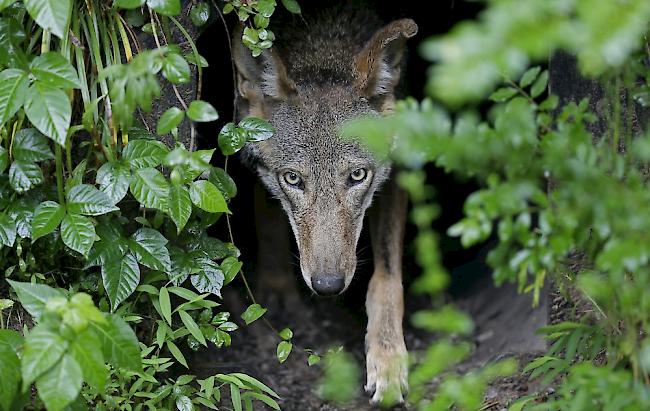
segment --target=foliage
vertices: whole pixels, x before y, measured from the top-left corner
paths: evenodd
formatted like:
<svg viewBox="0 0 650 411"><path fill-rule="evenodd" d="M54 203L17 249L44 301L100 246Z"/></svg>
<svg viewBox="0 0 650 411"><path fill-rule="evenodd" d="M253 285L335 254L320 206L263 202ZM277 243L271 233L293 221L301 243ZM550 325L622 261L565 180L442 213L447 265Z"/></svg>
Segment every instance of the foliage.
<svg viewBox="0 0 650 411"><path fill-rule="evenodd" d="M542 287L549 278L578 290L582 301L592 307L587 315L540 330L552 342L549 352L526 367L532 378L541 377L544 384L558 383L557 393L547 398L526 397L512 405L511 409L627 409L648 409L650 382L648 324L650 319L647 233L650 226L647 170L650 134L632 127L633 99L643 105L649 82L647 38L650 5L647 1L603 2L586 0L521 2L505 0L488 3L478 21L462 23L443 37L426 41L420 49L425 56L438 61L431 71L428 92L457 111L453 113L427 99L419 103L409 99L399 104L393 117L352 122L344 133L361 137L381 155L388 155L408 169L399 177L416 205L410 217L420 230L414 246L424 271L414 290L439 293L448 281L439 264L435 236L429 227L438 210L432 200L433 191L420 167L430 162L460 177L476 179L482 187L468 196L464 208L465 217L450 228L448 234L459 238L466 247L494 238L498 244L487 255L497 283L518 282L521 291L532 292L536 302ZM576 53L582 72L603 82L608 103L600 114L607 127L603 135L595 135L592 123L598 119L589 109L588 100L559 106L559 98L546 94L549 74L538 66L524 70L530 62L546 58L559 47ZM481 401L481 384L471 374L444 380L433 402L420 402L420 409L445 409L452 404L464 409L477 409ZM443 339L428 350L425 361L411 373L415 402L421 397L421 385L465 357L468 349ZM470 323L448 307L440 311L413 317L415 324L437 331L466 333ZM493 101L483 119L472 103L483 101ZM485 368L478 373L502 374ZM504 86L493 91L499 81Z"/></svg>
<svg viewBox="0 0 650 411"><path fill-rule="evenodd" d="M185 352L204 346L228 347L237 326L217 302L222 290L242 269L237 247L208 235L206 229L229 212L228 203L238 190L226 170L210 164L215 150L194 150L194 123L215 121L219 115L209 103L200 100L184 101L178 93L178 107L171 107L160 116L154 131L137 122L139 111L150 112L166 81L174 88L191 82L193 69L199 77L205 64L184 27L173 17L181 12L181 0L117 0L113 2L60 0L0 1L0 257L0 267L12 288L11 299L0 300L0 310L9 309L16 300L31 316L35 325L22 333L6 329L3 314L0 325L0 410L29 407L61 410L84 402L98 409L218 409L223 388L228 390L233 409L252 409L254 401L278 410L278 395L260 381L243 373L217 374L200 381L195 376L170 373L173 367L189 367ZM248 142L269 138L275 131L263 120L249 118L233 129ZM192 6L191 21L203 25L212 11L205 2ZM140 51L135 34L137 27L154 38L156 48ZM218 138L227 156L241 149L226 136ZM193 52L185 56L173 39L179 36L190 44ZM266 310L252 305L248 322L260 317ZM289 355L290 333L278 338L284 345L283 358ZM157 136L172 135L173 147L165 146ZM180 133L183 124L189 125L189 136ZM29 395L33 385L37 396Z"/></svg>

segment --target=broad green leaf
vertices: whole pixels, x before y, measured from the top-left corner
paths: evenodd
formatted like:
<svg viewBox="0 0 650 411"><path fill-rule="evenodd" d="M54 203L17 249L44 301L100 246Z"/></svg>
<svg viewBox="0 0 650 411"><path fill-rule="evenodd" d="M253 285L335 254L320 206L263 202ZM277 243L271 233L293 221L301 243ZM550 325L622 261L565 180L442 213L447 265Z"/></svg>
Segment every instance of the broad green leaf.
<svg viewBox="0 0 650 411"><path fill-rule="evenodd" d="M282 0L282 3L285 8L290 12L295 14L299 14L301 13L301 9L297 1L295 0Z"/></svg>
<svg viewBox="0 0 650 411"><path fill-rule="evenodd" d="M495 102L503 102L507 101L518 93L517 89L510 87L504 87L498 89L489 96L489 99Z"/></svg>
<svg viewBox="0 0 650 411"><path fill-rule="evenodd" d="M159 292L159 302L162 315L165 319L169 325L172 325L172 314L171 303L167 287L162 287Z"/></svg>
<svg viewBox="0 0 650 411"><path fill-rule="evenodd" d="M9 159L8 152L4 147L0 146L0 174L4 172L8 166L9 164Z"/></svg>
<svg viewBox="0 0 650 411"><path fill-rule="evenodd" d="M181 0L147 0L147 5L160 14L167 16L175 16L181 13Z"/></svg>
<svg viewBox="0 0 650 411"><path fill-rule="evenodd" d="M239 128L233 123L227 123L221 130L218 136L218 144L220 149L224 155L230 155L234 154L244 147L246 140L246 134L243 130Z"/></svg>
<svg viewBox="0 0 650 411"><path fill-rule="evenodd" d="M232 401L234 411L242 411L242 407L241 396L239 389L240 388L233 384L230 384L231 398L231 403Z"/></svg>
<svg viewBox="0 0 650 411"><path fill-rule="evenodd" d="M221 193L213 184L206 180L194 181L190 186L190 197L193 203L199 208L205 211L213 213L222 212L229 212L227 205L223 196Z"/></svg>
<svg viewBox="0 0 650 411"><path fill-rule="evenodd" d="M190 67L186 60L180 55L176 53L169 53L163 61L162 72L165 78L174 84L182 84L190 81Z"/></svg>
<svg viewBox="0 0 650 411"><path fill-rule="evenodd" d="M108 196L113 204L116 204L124 198L129 188L129 184L131 176L130 170L126 167L118 163L105 163L97 170L96 179L96 183L99 184L99 190Z"/></svg>
<svg viewBox="0 0 650 411"><path fill-rule="evenodd" d="M28 313L37 319L40 317L45 308L47 301L52 298L64 298L65 294L58 289L53 288L43 284L37 284L18 282L10 280L7 280L16 293L21 304Z"/></svg>
<svg viewBox="0 0 650 411"><path fill-rule="evenodd" d="M64 32L68 24L71 12L72 0L24 0L25 7L30 16L35 20L38 25L60 38L68 34Z"/></svg>
<svg viewBox="0 0 650 411"><path fill-rule="evenodd" d="M519 84L521 88L525 88L532 84L539 74L541 70L541 67L537 66L535 67L529 68L522 76L520 80Z"/></svg>
<svg viewBox="0 0 650 411"><path fill-rule="evenodd" d="M0 329L0 345L9 346L14 352L19 353L22 347L24 340L23 336L18 332L14 330L4 329Z"/></svg>
<svg viewBox="0 0 650 411"><path fill-rule="evenodd" d="M177 398L175 402L176 407L178 411L194 411L195 409L191 399L188 397L184 395L182 395Z"/></svg>
<svg viewBox="0 0 650 411"><path fill-rule="evenodd" d="M169 150L164 144L159 141L140 139L138 140L131 140L123 150L122 156L134 170L143 168L156 167L162 163Z"/></svg>
<svg viewBox="0 0 650 411"><path fill-rule="evenodd" d="M20 372L20 361L15 351L8 345L0 344L0 367L0 409L5 410L10 410L12 402L18 392L21 375Z"/></svg>
<svg viewBox="0 0 650 411"><path fill-rule="evenodd" d="M159 119L157 125L156 130L156 134L160 135L164 135L170 132L180 124L183 120L185 115L184 111L176 107L171 107L164 112Z"/></svg>
<svg viewBox="0 0 650 411"><path fill-rule="evenodd" d="M68 347L68 341L64 339L57 333L51 330L45 324L40 324L33 328L26 337L21 364L21 371L23 383L23 388L29 387L30 384L55 365L66 351Z"/></svg>
<svg viewBox="0 0 650 411"><path fill-rule="evenodd" d="M208 20L210 16L210 7L206 2L201 2L196 4L191 8L190 13L190 18L193 24L198 27L203 26Z"/></svg>
<svg viewBox="0 0 650 411"><path fill-rule="evenodd" d="M208 122L217 120L219 117L217 112L214 107L210 104L204 101L200 100L193 100L190 104L186 113L188 117L194 121L201 122Z"/></svg>
<svg viewBox="0 0 650 411"><path fill-rule="evenodd" d="M258 319L266 313L267 309L262 307L258 304L252 304L246 309L244 313L242 313L241 318L245 321L246 325L251 323Z"/></svg>
<svg viewBox="0 0 650 411"><path fill-rule="evenodd" d="M88 384L100 393L104 392L104 388L108 377L108 371L104 360L101 343L95 332L91 329L87 329L79 334L70 347L70 354L82 368L83 372L83 378Z"/></svg>
<svg viewBox="0 0 650 411"><path fill-rule="evenodd" d="M30 70L36 79L53 87L64 89L81 87L81 83L73 66L59 52L49 52L36 57L30 64Z"/></svg>
<svg viewBox="0 0 650 411"><path fill-rule="evenodd" d="M154 208L164 212L168 209L169 191L169 184L163 175L157 169L151 168L137 169L133 174L130 186L130 190L139 203L148 208Z"/></svg>
<svg viewBox="0 0 650 411"><path fill-rule="evenodd" d="M0 0L0 11L1 11L10 6L17 0Z"/></svg>
<svg viewBox="0 0 650 411"><path fill-rule="evenodd" d="M293 334L292 330L289 328L285 328L279 332L278 335L284 340L289 340L292 338Z"/></svg>
<svg viewBox="0 0 650 411"><path fill-rule="evenodd" d="M114 0L114 6L119 8L130 9L138 8L139 7L145 3L145 0Z"/></svg>
<svg viewBox="0 0 650 411"><path fill-rule="evenodd" d="M321 358L320 356L314 354L310 354L308 358L308 366L312 367L311 366L320 362Z"/></svg>
<svg viewBox="0 0 650 411"><path fill-rule="evenodd" d="M65 92L40 81L36 81L28 88L24 109L27 116L30 121L38 130L61 146L65 146L67 134L71 119L72 111L70 101Z"/></svg>
<svg viewBox="0 0 650 411"><path fill-rule="evenodd" d="M126 322L122 318L115 314L111 314L106 316L107 322L105 325L98 325L92 322L91 325L102 343L104 358L117 367L125 368L132 371L142 371L142 365L139 345L136 335Z"/></svg>
<svg viewBox="0 0 650 411"><path fill-rule="evenodd" d="M16 237L16 226L15 222L5 212L0 215L0 245L4 245L11 248L14 244Z"/></svg>
<svg viewBox="0 0 650 411"><path fill-rule="evenodd" d="M136 259L131 253L127 253L118 259L106 261L101 267L103 285L110 300L113 311L127 298L134 292L140 281L140 270Z"/></svg>
<svg viewBox="0 0 650 411"><path fill-rule="evenodd" d="M217 167L213 167L210 172L208 179L210 182L216 186L226 199L231 199L236 196L237 192L237 187L234 181L227 173L224 169Z"/></svg>
<svg viewBox="0 0 650 411"><path fill-rule="evenodd" d="M205 338L193 318L184 310L177 311L180 316L181 320L187 329L196 340L200 342L202 345L207 346Z"/></svg>
<svg viewBox="0 0 650 411"><path fill-rule="evenodd" d="M21 238L27 238L31 237L31 224L33 217L33 213L38 204L38 202L35 197L24 196L15 200L6 208L5 213L16 223L16 234Z"/></svg>
<svg viewBox="0 0 650 411"><path fill-rule="evenodd" d="M174 285L178 286L187 279L189 275L199 272L200 268L195 253L188 253L177 248L172 248L170 255L172 264L169 274L170 279Z"/></svg>
<svg viewBox="0 0 650 411"><path fill-rule="evenodd" d="M206 258L202 258L198 261L202 269L200 272L191 276L190 279L194 287L201 293L211 293L220 297L221 295L220 291L223 285L224 279L224 275L218 264L211 260Z"/></svg>
<svg viewBox="0 0 650 411"><path fill-rule="evenodd" d="M119 210L120 209L114 206L111 199L104 193L91 185L85 184L80 184L72 188L67 195L67 208L70 213L81 214L95 216L100 215Z"/></svg>
<svg viewBox="0 0 650 411"><path fill-rule="evenodd" d="M259 118L253 117L249 117L239 122L239 128L240 128L246 131L246 140L249 142L257 142L266 140L273 136L276 131L274 127L265 120Z"/></svg>
<svg viewBox="0 0 650 411"><path fill-rule="evenodd" d="M159 231L148 228L141 228L134 233L130 242L130 248L139 263L144 265L152 269L165 272L169 272L171 267L169 252L166 247L168 241Z"/></svg>
<svg viewBox="0 0 650 411"><path fill-rule="evenodd" d="M0 127L6 122L22 107L26 99L29 82L28 73L22 70L16 69L6 69L0 73Z"/></svg>
<svg viewBox="0 0 650 411"><path fill-rule="evenodd" d="M11 165L9 171L9 180L10 184L15 191L19 193L23 193L31 189L35 186L40 185L43 181L43 176L41 168L35 163L16 160Z"/></svg>
<svg viewBox="0 0 650 411"><path fill-rule="evenodd" d="M541 95L547 89L549 77L549 74L547 70L544 70L533 84L530 90L531 97L535 98Z"/></svg>
<svg viewBox="0 0 650 411"><path fill-rule="evenodd" d="M90 219L84 216L76 214L67 214L63 219L61 225L61 237L65 245L86 257L94 242L95 238L95 229Z"/></svg>
<svg viewBox="0 0 650 411"><path fill-rule="evenodd" d="M170 352L176 360L184 366L189 369L189 367L185 358L180 350L171 340L166 340L166 344Z"/></svg>
<svg viewBox="0 0 650 411"><path fill-rule="evenodd" d="M190 218L192 210L192 204L188 190L185 186L172 184L170 187L169 192L168 214L177 227L177 233L180 233Z"/></svg>
<svg viewBox="0 0 650 411"><path fill-rule="evenodd" d="M76 186L83 184L83 179L86 173L87 165L87 161L84 159L74 168L72 172L70 177L66 179L65 184L65 192L67 196L71 189Z"/></svg>
<svg viewBox="0 0 650 411"><path fill-rule="evenodd" d="M39 396L45 405L48 411L58 411L62 410L76 399L80 392L83 381L83 373L81 367L72 356L66 354L62 358L53 368L36 381L36 385Z"/></svg>
<svg viewBox="0 0 650 411"><path fill-rule="evenodd" d="M45 201L36 208L32 222L32 242L43 236L48 234L57 228L65 216L65 207L53 201Z"/></svg>
<svg viewBox="0 0 650 411"><path fill-rule="evenodd" d="M203 68L208 67L209 65L207 61L203 56L199 55L198 58L198 62L194 53L189 53L184 56L186 60L190 63Z"/></svg>
<svg viewBox="0 0 650 411"><path fill-rule="evenodd" d="M280 363L284 363L288 357L292 350L292 345L293 344L288 341L282 341L278 344L276 352L277 358Z"/></svg>
<svg viewBox="0 0 650 411"><path fill-rule="evenodd" d="M224 281L224 285L230 283L240 271L243 264L234 257L233 256L229 256L223 260L221 264L221 268L223 272L225 277Z"/></svg>
<svg viewBox="0 0 650 411"><path fill-rule="evenodd" d="M92 248L89 253L86 267L99 266L105 264L109 261L121 259L129 249L128 241L123 235L121 230L112 225L112 219L108 224L105 220L97 226L96 230L97 236L101 239L94 243Z"/></svg>
<svg viewBox="0 0 650 411"><path fill-rule="evenodd" d="M54 159L54 157L47 140L42 134L35 129L31 128L25 128L16 133L12 146L12 153L14 159L25 162L35 162Z"/></svg>

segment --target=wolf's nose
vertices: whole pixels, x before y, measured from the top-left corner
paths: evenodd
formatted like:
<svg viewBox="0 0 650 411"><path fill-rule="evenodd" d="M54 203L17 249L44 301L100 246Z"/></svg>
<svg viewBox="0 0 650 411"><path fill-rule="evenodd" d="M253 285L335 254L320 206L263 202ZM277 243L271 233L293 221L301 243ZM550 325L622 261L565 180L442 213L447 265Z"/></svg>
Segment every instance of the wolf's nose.
<svg viewBox="0 0 650 411"><path fill-rule="evenodd" d="M312 277L312 287L319 295L328 296L334 295L339 293L343 290L344 286L344 280L342 277L329 275L322 275L318 276Z"/></svg>

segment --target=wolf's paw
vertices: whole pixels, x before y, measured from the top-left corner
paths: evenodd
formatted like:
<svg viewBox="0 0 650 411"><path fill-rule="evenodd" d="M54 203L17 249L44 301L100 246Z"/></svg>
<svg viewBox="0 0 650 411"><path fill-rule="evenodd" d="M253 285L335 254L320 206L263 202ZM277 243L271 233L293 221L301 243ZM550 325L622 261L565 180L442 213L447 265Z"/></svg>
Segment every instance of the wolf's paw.
<svg viewBox="0 0 650 411"><path fill-rule="evenodd" d="M405 345L402 343L394 347L383 347L376 344L370 344L366 355L367 381L365 388L366 392L372 395L371 404L391 405L404 402L403 394L407 394L408 386L407 378L408 374L408 357Z"/></svg>

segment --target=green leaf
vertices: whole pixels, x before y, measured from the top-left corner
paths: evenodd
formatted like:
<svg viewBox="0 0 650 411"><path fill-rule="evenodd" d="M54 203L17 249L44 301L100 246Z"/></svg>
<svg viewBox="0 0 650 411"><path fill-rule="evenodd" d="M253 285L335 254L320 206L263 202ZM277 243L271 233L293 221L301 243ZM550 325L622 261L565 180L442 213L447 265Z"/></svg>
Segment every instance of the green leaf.
<svg viewBox="0 0 650 411"><path fill-rule="evenodd" d="M94 331L91 329L87 329L79 334L70 347L70 354L81 367L83 371L83 377L85 381L99 393L103 393L108 376L108 370L105 363L102 351L101 342Z"/></svg>
<svg viewBox="0 0 650 411"><path fill-rule="evenodd" d="M31 330L26 337L21 364L21 371L23 383L23 389L27 387L56 364L68 348L68 342L57 333L51 330L45 324L39 324Z"/></svg>
<svg viewBox="0 0 650 411"><path fill-rule="evenodd" d="M16 160L11 165L9 171L9 182L13 189L18 193L23 193L42 183L43 181L43 176L41 168L34 163Z"/></svg>
<svg viewBox="0 0 650 411"><path fill-rule="evenodd" d="M180 350L171 340L166 340L166 344L170 352L176 360L184 366L189 369L187 362L185 358Z"/></svg>
<svg viewBox="0 0 650 411"><path fill-rule="evenodd" d="M72 88L81 88L81 83L74 68L67 59L57 52L48 52L35 58L30 64L30 70L36 79L55 88L67 89Z"/></svg>
<svg viewBox="0 0 650 411"><path fill-rule="evenodd" d="M37 284L18 282L11 280L7 280L16 293L20 302L23 307L29 314L37 319L40 317L45 308L47 301L52 298L65 298L65 295L60 290L41 284Z"/></svg>
<svg viewBox="0 0 650 411"><path fill-rule="evenodd" d="M520 87L523 88L527 87L532 84L539 74L541 70L541 67L537 66L535 67L529 68L522 76L519 83Z"/></svg>
<svg viewBox="0 0 650 411"><path fill-rule="evenodd" d="M140 281L140 270L136 258L128 251L123 257L115 260L109 260L101 266L101 270L104 287L111 303L111 307L113 311L126 299L134 292Z"/></svg>
<svg viewBox="0 0 650 411"><path fill-rule="evenodd" d="M95 240L95 229L90 219L84 216L76 214L67 214L63 219L61 225L61 237L65 245L85 256L88 254Z"/></svg>
<svg viewBox="0 0 650 411"><path fill-rule="evenodd" d="M311 366L320 362L321 358L320 356L314 354L310 354L308 358L308 366Z"/></svg>
<svg viewBox="0 0 650 411"><path fill-rule="evenodd" d="M72 188L67 195L67 208L69 212L77 214L96 216L119 210L120 209L114 206L111 199L104 193L91 185L85 184L80 184Z"/></svg>
<svg viewBox="0 0 650 411"><path fill-rule="evenodd" d="M9 159L8 152L4 147L0 146L0 174L4 172L8 166L9 164Z"/></svg>
<svg viewBox="0 0 650 411"><path fill-rule="evenodd" d="M28 73L22 70L16 69L6 69L0 73L0 126L6 123L23 105L26 99L29 82Z"/></svg>
<svg viewBox="0 0 650 411"><path fill-rule="evenodd" d="M231 397L231 401L233 405L233 409L236 411L242 411L241 395L239 389L240 388L233 384L230 384Z"/></svg>
<svg viewBox="0 0 650 411"><path fill-rule="evenodd" d="M171 184L169 191L169 202L167 211L170 217L177 227L177 233L180 233L190 218L192 210L192 204L188 190L182 185Z"/></svg>
<svg viewBox="0 0 650 411"><path fill-rule="evenodd" d="M159 231L149 228L141 228L134 233L130 242L130 249L135 255L138 262L152 269L169 273L171 266L169 251L165 247L168 241Z"/></svg>
<svg viewBox="0 0 650 411"><path fill-rule="evenodd" d="M1 11L10 6L17 0L0 0L0 11Z"/></svg>
<svg viewBox="0 0 650 411"><path fill-rule="evenodd" d="M279 411L280 407L275 400L264 394L250 391L248 391L243 394L242 398L246 399L251 398L253 398L261 401L270 407L274 409Z"/></svg>
<svg viewBox="0 0 650 411"><path fill-rule="evenodd" d="M65 216L65 207L53 201L45 201L36 208L32 222L32 242L43 236L48 234L57 228Z"/></svg>
<svg viewBox="0 0 650 411"><path fill-rule="evenodd" d="M517 89L510 87L503 87L505 88L500 88L490 95L489 99L495 102L503 102L507 101L518 93Z"/></svg>
<svg viewBox="0 0 650 411"><path fill-rule="evenodd" d="M292 338L293 334L292 330L289 328L285 328L278 333L280 337L284 340L289 340Z"/></svg>
<svg viewBox="0 0 650 411"><path fill-rule="evenodd" d="M272 396L276 398L281 398L278 394L270 388L258 380L248 375L240 373L233 373L229 375L237 378L246 383L250 386L259 390L267 393Z"/></svg>
<svg viewBox="0 0 650 411"><path fill-rule="evenodd" d="M112 204L116 204L124 198L128 190L131 176L130 170L126 167L118 163L105 163L97 170L96 179L96 183L99 184L99 190L108 196Z"/></svg>
<svg viewBox="0 0 650 411"><path fill-rule="evenodd" d="M220 149L224 155L231 155L237 152L242 148L243 148L246 142L246 133L240 128L236 127L234 123L227 123L221 130L218 136L218 144Z"/></svg>
<svg viewBox="0 0 650 411"><path fill-rule="evenodd" d="M69 355L64 355L62 359L48 372L36 381L36 385L39 396L49 411L58 411L62 410L76 399L80 392L83 380L83 374L80 365Z"/></svg>
<svg viewBox="0 0 650 411"><path fill-rule="evenodd" d="M213 213L222 212L229 212L227 205L223 196L219 190L211 183L205 180L194 181L190 186L190 197L193 203L199 208L205 211Z"/></svg>
<svg viewBox="0 0 650 411"><path fill-rule="evenodd" d="M171 107L164 112L161 116L158 121L156 130L156 134L160 135L164 135L170 132L180 124L183 120L185 115L184 111L176 107Z"/></svg>
<svg viewBox="0 0 650 411"><path fill-rule="evenodd" d="M285 8L290 12L296 14L300 14L301 12L300 6L296 0L282 0L282 3Z"/></svg>
<svg viewBox="0 0 650 411"><path fill-rule="evenodd" d="M206 258L203 258L198 261L203 271L189 277L194 287L201 293L211 293L221 297L220 291L223 285L224 279L224 275L218 264L211 260Z"/></svg>
<svg viewBox="0 0 650 411"><path fill-rule="evenodd" d="M115 314L111 314L106 316L107 322L105 325L98 325L92 322L91 325L102 343L104 358L117 367L125 368L134 371L142 371L142 364L140 354L140 350L137 338L134 332L122 318Z"/></svg>
<svg viewBox="0 0 650 411"><path fill-rule="evenodd" d="M201 3L196 4L191 8L190 13L190 18L193 24L198 27L203 26L208 20L210 16L210 8L208 4L204 2L199 2Z"/></svg>
<svg viewBox="0 0 650 411"><path fill-rule="evenodd" d="M162 287L159 292L159 299L160 307L162 315L170 326L172 325L172 314L171 303L167 287Z"/></svg>
<svg viewBox="0 0 650 411"><path fill-rule="evenodd" d="M176 53L169 53L163 61L162 72L165 78L174 84L182 84L190 81L190 67L186 60L180 55Z"/></svg>
<svg viewBox="0 0 650 411"><path fill-rule="evenodd" d="M128 163L132 169L136 169L156 167L162 163L169 150L163 143L153 140L140 139L140 140L131 140L123 150L122 156Z"/></svg>
<svg viewBox="0 0 650 411"><path fill-rule="evenodd" d="M237 192L237 188L234 181L227 173L224 169L217 167L213 167L210 171L208 179L211 183L215 185L226 199L231 199L236 196Z"/></svg>
<svg viewBox="0 0 650 411"><path fill-rule="evenodd" d="M10 410L13 400L18 392L21 375L20 374L20 361L15 351L8 345L0 344L0 364L3 364L0 368L0 409L5 410Z"/></svg>
<svg viewBox="0 0 650 411"><path fill-rule="evenodd" d="M189 53L185 55L184 54L184 58L190 63L203 68L208 67L209 65L207 61L203 56L199 55L198 57L198 61L197 62L197 58L194 53Z"/></svg>
<svg viewBox="0 0 650 411"><path fill-rule="evenodd" d="M25 8L29 14L36 22L41 27L48 30L53 34L60 38L67 34L65 30L68 24L71 12L72 0L24 0Z"/></svg>
<svg viewBox="0 0 650 411"><path fill-rule="evenodd" d="M192 401L188 396L182 395L183 396L179 396L176 400L175 403L177 410L182 411L194 411L194 407Z"/></svg>
<svg viewBox="0 0 650 411"><path fill-rule="evenodd" d="M7 214L3 213L4 214L0 214L0 244L4 245L8 247L13 247L16 237L16 224Z"/></svg>
<svg viewBox="0 0 650 411"><path fill-rule="evenodd" d="M238 126L242 129L246 131L246 141L251 142L257 142L267 140L275 134L276 130L272 125L265 120L259 118L253 117L248 117L241 121Z"/></svg>
<svg viewBox="0 0 650 411"><path fill-rule="evenodd" d="M531 87L530 91L531 97L535 98L541 95L547 88L549 78L549 74L547 70L544 70Z"/></svg>
<svg viewBox="0 0 650 411"><path fill-rule="evenodd" d="M288 357L292 350L292 343L291 343L287 341L282 341L278 344L276 352L277 358L280 363L284 363Z"/></svg>
<svg viewBox="0 0 650 411"><path fill-rule="evenodd" d="M137 169L133 175L130 185L131 192L141 205L148 208L154 208L164 212L168 209L169 184L163 175L157 169L151 168Z"/></svg>
<svg viewBox="0 0 650 411"><path fill-rule="evenodd" d="M40 131L45 135L63 147L65 146L67 134L71 119L72 113L70 101L66 93L59 89L39 81L35 81L28 89L24 109L27 116L31 123Z"/></svg>
<svg viewBox="0 0 650 411"><path fill-rule="evenodd" d="M55 159L47 140L44 136L35 129L31 128L25 128L16 133L12 146L12 153L15 160L26 162L34 162Z"/></svg>
<svg viewBox="0 0 650 411"><path fill-rule="evenodd" d="M196 340L200 342L202 345L207 346L207 343L203 335L198 326L191 316L187 312L183 310L179 310L178 312L180 316L181 320L187 329Z"/></svg>
<svg viewBox="0 0 650 411"><path fill-rule="evenodd" d="M147 0L147 5L160 14L167 16L175 16L181 13L181 0Z"/></svg>
<svg viewBox="0 0 650 411"><path fill-rule="evenodd" d="M128 9L132 9L137 8L141 6L145 3L145 0L114 0L114 6L120 8Z"/></svg>
<svg viewBox="0 0 650 411"><path fill-rule="evenodd" d="M248 307L244 313L242 313L241 318L245 321L246 325L248 325L258 319L262 316L267 312L267 308L263 308L258 304L253 304Z"/></svg>
<svg viewBox="0 0 650 411"><path fill-rule="evenodd" d="M223 272L225 277L224 281L224 285L230 283L240 271L243 264L234 257L230 256L223 260L221 264L221 268Z"/></svg>
<svg viewBox="0 0 650 411"><path fill-rule="evenodd" d="M214 121L218 119L218 114L214 107L210 104L204 101L200 100L193 100L190 104L187 111L187 116L192 120L198 122L207 122Z"/></svg>

